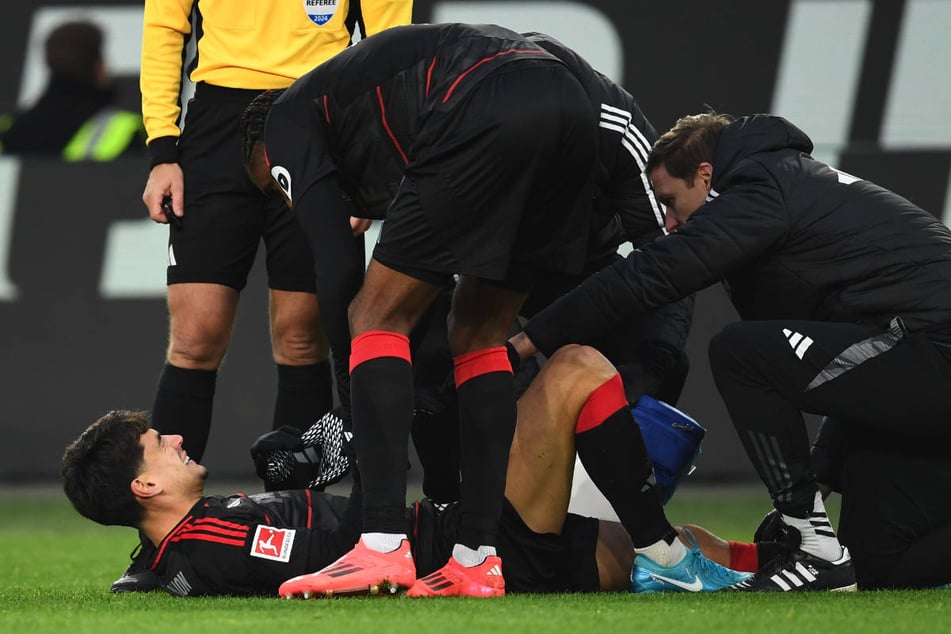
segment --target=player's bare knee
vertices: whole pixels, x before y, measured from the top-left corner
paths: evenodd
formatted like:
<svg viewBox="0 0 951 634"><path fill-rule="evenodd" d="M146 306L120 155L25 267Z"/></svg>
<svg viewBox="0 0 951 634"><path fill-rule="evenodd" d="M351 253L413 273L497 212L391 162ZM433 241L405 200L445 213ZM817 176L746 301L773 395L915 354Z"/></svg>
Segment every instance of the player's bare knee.
<svg viewBox="0 0 951 634"><path fill-rule="evenodd" d="M282 365L310 365L326 360L329 355L329 348L325 338L315 336L315 331L298 329L296 330L284 331L272 338L273 357L276 363Z"/></svg>
<svg viewBox="0 0 951 634"><path fill-rule="evenodd" d="M167 361L173 366L186 369L214 370L220 367L227 350L227 345L222 345L209 342L201 342L196 340L186 341L180 341L172 339L167 352Z"/></svg>
<svg viewBox="0 0 951 634"><path fill-rule="evenodd" d="M206 330L185 332L177 332L173 329L170 339L167 354L167 361L174 366L186 369L198 369L211 370L220 367L228 348L230 341L230 330L223 333L211 332Z"/></svg>
<svg viewBox="0 0 951 634"><path fill-rule="evenodd" d="M574 344L569 344L558 349L551 357L548 364L552 371L576 377L576 381L580 383L590 383L593 387L597 387L615 375L617 371L611 363L596 349L590 346Z"/></svg>

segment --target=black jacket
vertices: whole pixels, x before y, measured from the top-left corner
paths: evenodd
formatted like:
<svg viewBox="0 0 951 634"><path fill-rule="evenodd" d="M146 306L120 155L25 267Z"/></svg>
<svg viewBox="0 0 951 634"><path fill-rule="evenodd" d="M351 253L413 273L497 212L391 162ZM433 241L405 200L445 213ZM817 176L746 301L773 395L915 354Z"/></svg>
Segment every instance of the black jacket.
<svg viewBox="0 0 951 634"><path fill-rule="evenodd" d="M811 157L812 143L802 131L780 117L760 115L739 119L725 128L716 148L711 196L676 233L659 239L598 274L531 320L524 330L544 353L592 333L623 324L627 319L723 280L741 317L749 320L794 319L858 323L886 327L892 317L900 315L911 332L951 330L951 231L938 220L899 195L825 165Z"/></svg>
<svg viewBox="0 0 951 634"><path fill-rule="evenodd" d="M31 108L15 115L11 128L0 137L4 154L58 156L80 127L97 112L113 103L113 91L67 77L54 75L43 93Z"/></svg>

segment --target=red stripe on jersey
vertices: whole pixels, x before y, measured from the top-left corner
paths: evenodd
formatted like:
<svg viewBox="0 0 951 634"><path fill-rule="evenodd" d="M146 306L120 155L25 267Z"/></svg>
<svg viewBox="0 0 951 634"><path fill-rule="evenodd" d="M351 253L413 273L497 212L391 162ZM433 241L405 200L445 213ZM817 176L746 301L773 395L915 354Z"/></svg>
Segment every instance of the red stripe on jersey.
<svg viewBox="0 0 951 634"><path fill-rule="evenodd" d="M189 532L184 534L178 535L172 538L172 541L177 542L188 540L213 542L236 547L243 547L245 544L245 540L241 539L230 539L218 536L192 532Z"/></svg>
<svg viewBox="0 0 951 634"><path fill-rule="evenodd" d="M330 124L330 120L328 102L328 96L324 94L323 98L323 102L325 114L325 117L328 124Z"/></svg>
<svg viewBox="0 0 951 634"><path fill-rule="evenodd" d="M308 487L308 489L304 489L307 502L307 515L306 528L312 528L312 522L313 510L312 505L313 501L312 498L311 491Z"/></svg>
<svg viewBox="0 0 951 634"><path fill-rule="evenodd" d="M628 405L623 383L620 374L616 374L590 393L579 414L576 426L576 433L582 433L598 426L605 422L612 415Z"/></svg>
<svg viewBox="0 0 951 634"><path fill-rule="evenodd" d="M163 539L158 548L158 552L151 568L154 570L157 566L163 555L167 545L177 533L188 526L193 516L187 516L184 520Z"/></svg>
<svg viewBox="0 0 951 634"><path fill-rule="evenodd" d="M350 367L351 374L358 365L374 359L386 357L396 357L411 363L409 339L406 335L388 331L375 330L366 332L353 339L351 344Z"/></svg>
<svg viewBox="0 0 951 634"><path fill-rule="evenodd" d="M512 370L505 345L491 348L479 350L454 357L454 367L455 384L457 388L469 380L488 373L497 372L506 372L512 375Z"/></svg>
<svg viewBox="0 0 951 634"><path fill-rule="evenodd" d="M382 95L381 87L377 85L376 90L381 111L381 119L384 127L391 140L398 151L405 165L408 164L408 159L405 153L389 126L386 117L384 101Z"/></svg>
<svg viewBox="0 0 951 634"><path fill-rule="evenodd" d="M540 50L512 49L507 51L502 51L491 56L483 59L476 63L457 77L448 90L442 102L445 103L449 100L457 85L470 73L483 64L491 61L501 56L514 53L541 54L547 56L552 56L546 51Z"/></svg>
<svg viewBox="0 0 951 634"><path fill-rule="evenodd" d="M437 57L434 57L433 60L428 69L426 83L425 96L428 97L430 89L432 73L436 62Z"/></svg>
<svg viewBox="0 0 951 634"><path fill-rule="evenodd" d="M234 538L243 539L247 537L248 532L247 528L242 530L226 529L219 527L205 525L201 526L193 525L186 530L180 532L180 534L191 533L204 533Z"/></svg>
<svg viewBox="0 0 951 634"><path fill-rule="evenodd" d="M239 530L246 532L248 531L248 526L244 524L232 522L215 518L201 518L193 522L196 526L200 524L213 524L228 529Z"/></svg>

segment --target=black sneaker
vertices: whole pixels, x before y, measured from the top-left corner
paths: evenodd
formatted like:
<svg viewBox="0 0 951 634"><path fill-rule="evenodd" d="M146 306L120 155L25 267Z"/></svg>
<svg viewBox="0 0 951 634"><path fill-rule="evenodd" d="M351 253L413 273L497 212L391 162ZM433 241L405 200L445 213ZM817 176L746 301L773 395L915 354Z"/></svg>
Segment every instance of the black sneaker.
<svg viewBox="0 0 951 634"><path fill-rule="evenodd" d="M155 550L154 546L140 542L129 555L132 561L121 577L111 585L111 592L115 593L138 592L148 592L158 589L160 585L159 577L148 568L148 563Z"/></svg>
<svg viewBox="0 0 951 634"><path fill-rule="evenodd" d="M853 565L847 548L843 547L841 557L835 561L824 560L798 549L785 557L778 557L762 567L755 575L748 579L730 586L727 590L754 592L817 591L853 591L857 589Z"/></svg>

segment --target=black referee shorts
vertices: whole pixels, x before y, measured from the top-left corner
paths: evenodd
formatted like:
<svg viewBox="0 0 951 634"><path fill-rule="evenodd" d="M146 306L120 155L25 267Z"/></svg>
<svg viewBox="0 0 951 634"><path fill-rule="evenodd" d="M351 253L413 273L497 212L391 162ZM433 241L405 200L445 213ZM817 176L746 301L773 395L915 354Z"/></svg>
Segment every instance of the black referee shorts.
<svg viewBox="0 0 951 634"><path fill-rule="evenodd" d="M526 526L514 508L505 499L498 534L497 553L501 559L507 593L596 592L600 586L596 555L599 524L598 519L568 514L561 535L536 533ZM428 499L414 504L415 518L415 559L418 578L427 575L443 566L448 560L458 536L461 519L461 506L456 502L441 511Z"/></svg>
<svg viewBox="0 0 951 634"><path fill-rule="evenodd" d="M313 259L309 246L293 215L277 195L264 196L251 182L244 169L238 128L239 118L247 105L260 91L222 88L202 83L197 86L195 96L189 103L179 147L185 187L185 214L181 228L170 225L167 283L217 283L240 290L244 288L260 242L264 240L269 288L279 290L315 292Z"/></svg>
<svg viewBox="0 0 951 634"><path fill-rule="evenodd" d="M528 290L519 278L530 279L533 270L579 272L585 255L594 177L597 125L590 101L579 83L564 66L547 61L532 60L508 64L488 75L461 102L444 111L436 111L427 118L413 147L401 186L388 211L373 257L387 266L431 283L442 283L447 273L464 274L505 283L516 290Z"/></svg>

